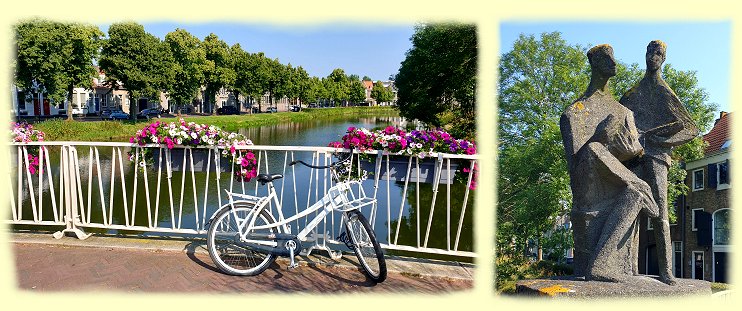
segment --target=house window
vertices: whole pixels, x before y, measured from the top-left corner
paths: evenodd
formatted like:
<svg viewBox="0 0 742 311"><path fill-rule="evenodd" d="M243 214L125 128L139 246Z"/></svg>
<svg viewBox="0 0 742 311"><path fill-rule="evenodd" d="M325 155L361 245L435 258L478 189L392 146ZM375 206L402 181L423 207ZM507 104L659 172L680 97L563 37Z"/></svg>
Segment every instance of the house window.
<svg viewBox="0 0 742 311"><path fill-rule="evenodd" d="M682 278L682 241L673 241L673 256L672 260L673 270L674 276L678 278Z"/></svg>
<svg viewBox="0 0 742 311"><path fill-rule="evenodd" d="M729 164L728 160L723 162L717 163L717 172L718 176L717 180L720 187L724 185L728 186L730 182L729 179Z"/></svg>
<svg viewBox="0 0 742 311"><path fill-rule="evenodd" d="M692 278L695 279L703 280L704 278L704 253L702 252L695 252L694 250L693 255L693 263Z"/></svg>
<svg viewBox="0 0 742 311"><path fill-rule="evenodd" d="M699 170L694 170L692 173L692 190L694 191L703 190L704 188L704 173L703 169L697 169Z"/></svg>
<svg viewBox="0 0 742 311"><path fill-rule="evenodd" d="M713 245L729 245L730 231L729 213L730 209L727 208L716 211L713 215Z"/></svg>
<svg viewBox="0 0 742 311"><path fill-rule="evenodd" d="M697 231L697 222L696 224L697 214L704 211L703 210L702 208L691 209L691 221L692 221L691 225L692 231Z"/></svg>
<svg viewBox="0 0 742 311"><path fill-rule="evenodd" d="M647 217L647 230L653 230L652 222L650 217Z"/></svg>

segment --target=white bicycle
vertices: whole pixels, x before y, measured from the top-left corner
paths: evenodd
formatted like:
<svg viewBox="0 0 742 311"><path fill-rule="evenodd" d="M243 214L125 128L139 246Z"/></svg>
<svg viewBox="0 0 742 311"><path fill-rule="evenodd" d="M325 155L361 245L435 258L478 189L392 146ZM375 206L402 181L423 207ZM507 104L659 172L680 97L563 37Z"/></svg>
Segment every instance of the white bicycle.
<svg viewBox="0 0 742 311"><path fill-rule="evenodd" d="M290 257L289 269L297 267L294 257L298 255L302 249L302 242L306 242L309 234L331 211L341 211L344 230L337 239L354 251L366 275L373 281L377 283L384 281L387 275L386 264L382 250L368 221L359 209L376 203L376 199L366 196L359 182L349 180L341 181L337 169L347 159L325 166L310 165L302 161L292 161L290 165L300 163L310 168L331 170L331 175L337 183L328 190L326 195L305 210L289 218L284 218L279 200L272 182L283 177L279 174L260 174L257 178L258 182L268 186L268 195L264 197L251 196L227 191L230 202L220 208L207 223L209 227L207 238L207 246L211 258L222 271L230 275L252 276L260 274L271 265L278 256ZM292 234L289 223L314 212L318 214L297 234ZM271 202L277 207L278 218L274 217L269 206ZM351 190L357 186L358 194Z"/></svg>

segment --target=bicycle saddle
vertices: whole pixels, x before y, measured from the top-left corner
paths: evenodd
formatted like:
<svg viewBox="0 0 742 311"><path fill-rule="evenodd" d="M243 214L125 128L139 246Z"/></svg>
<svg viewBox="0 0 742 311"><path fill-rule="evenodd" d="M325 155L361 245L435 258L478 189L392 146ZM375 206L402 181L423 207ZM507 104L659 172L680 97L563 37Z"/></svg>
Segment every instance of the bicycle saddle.
<svg viewBox="0 0 742 311"><path fill-rule="evenodd" d="M272 182L273 180L282 178L284 176L281 174L260 174L257 176L257 180L263 185L268 182Z"/></svg>

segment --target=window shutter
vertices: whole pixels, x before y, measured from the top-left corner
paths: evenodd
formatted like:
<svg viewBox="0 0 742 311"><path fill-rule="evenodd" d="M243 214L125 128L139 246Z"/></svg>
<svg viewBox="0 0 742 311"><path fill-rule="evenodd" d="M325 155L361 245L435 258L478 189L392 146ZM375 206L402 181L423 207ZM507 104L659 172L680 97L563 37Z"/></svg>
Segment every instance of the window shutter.
<svg viewBox="0 0 742 311"><path fill-rule="evenodd" d="M708 165L708 188L712 188L713 189L717 187L717 163L713 163Z"/></svg>
<svg viewBox="0 0 742 311"><path fill-rule="evenodd" d="M696 215L697 235L697 241L699 246L711 246L712 240L712 217L710 213L703 211L699 211Z"/></svg>

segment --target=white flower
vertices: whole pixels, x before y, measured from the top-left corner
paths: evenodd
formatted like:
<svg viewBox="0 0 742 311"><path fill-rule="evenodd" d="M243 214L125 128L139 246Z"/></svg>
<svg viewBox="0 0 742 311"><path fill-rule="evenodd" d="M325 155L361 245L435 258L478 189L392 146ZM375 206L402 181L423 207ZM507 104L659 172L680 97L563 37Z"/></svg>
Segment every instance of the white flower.
<svg viewBox="0 0 742 311"><path fill-rule="evenodd" d="M198 136L194 131L190 136L194 139L198 138Z"/></svg>
<svg viewBox="0 0 742 311"><path fill-rule="evenodd" d="M146 166L146 162L144 160L139 163L139 164L141 167L145 167Z"/></svg>
<svg viewBox="0 0 742 311"><path fill-rule="evenodd" d="M176 142L178 145L182 145L182 140L181 138L178 138L177 137Z"/></svg>

